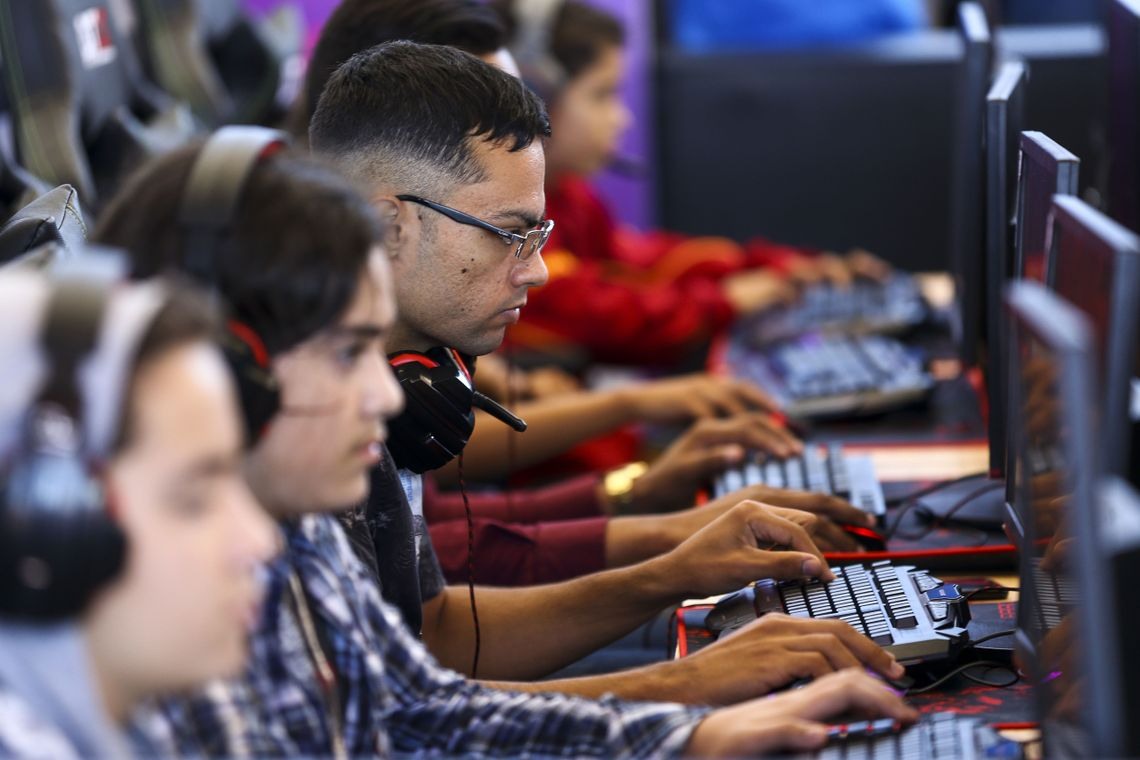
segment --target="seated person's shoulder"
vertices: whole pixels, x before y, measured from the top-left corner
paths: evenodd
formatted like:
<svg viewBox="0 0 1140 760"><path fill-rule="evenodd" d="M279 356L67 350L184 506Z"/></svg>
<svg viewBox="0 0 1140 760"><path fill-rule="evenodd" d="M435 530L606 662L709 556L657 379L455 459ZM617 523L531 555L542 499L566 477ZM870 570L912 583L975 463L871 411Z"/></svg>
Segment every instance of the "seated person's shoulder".
<svg viewBox="0 0 1140 760"><path fill-rule="evenodd" d="M59 729L37 715L26 701L16 694L0 687L0 757L69 759L79 757L77 750Z"/></svg>

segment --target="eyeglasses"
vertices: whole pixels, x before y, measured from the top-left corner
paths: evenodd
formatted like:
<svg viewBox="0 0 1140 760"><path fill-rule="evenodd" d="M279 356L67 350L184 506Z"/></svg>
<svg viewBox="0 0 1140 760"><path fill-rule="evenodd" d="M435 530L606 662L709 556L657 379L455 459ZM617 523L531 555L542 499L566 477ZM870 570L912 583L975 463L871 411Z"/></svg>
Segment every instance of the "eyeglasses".
<svg viewBox="0 0 1140 760"><path fill-rule="evenodd" d="M400 200L418 204L437 212L460 224L476 227L496 235L508 246L515 246L514 257L524 261L541 251L548 239L554 226L554 220L545 220L537 227L521 235L505 230L464 212L417 196L404 194L396 196Z"/></svg>

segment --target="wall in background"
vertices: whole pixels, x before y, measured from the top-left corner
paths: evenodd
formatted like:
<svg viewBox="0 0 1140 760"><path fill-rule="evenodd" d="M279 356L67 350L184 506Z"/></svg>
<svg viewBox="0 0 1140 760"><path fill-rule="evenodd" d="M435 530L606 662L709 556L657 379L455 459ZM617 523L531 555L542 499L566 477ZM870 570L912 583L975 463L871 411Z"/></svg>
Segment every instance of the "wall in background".
<svg viewBox="0 0 1140 760"><path fill-rule="evenodd" d="M654 27L652 13L652 3L648 0L587 0L592 4L618 16L624 23L627 34L627 74L622 94L634 117L634 123L623 139L620 149L624 155L638 160L644 168L641 177L626 177L610 171L597 178L595 184L619 220L643 229L653 226L656 222L653 189L656 178L653 163L654 115L651 89Z"/></svg>

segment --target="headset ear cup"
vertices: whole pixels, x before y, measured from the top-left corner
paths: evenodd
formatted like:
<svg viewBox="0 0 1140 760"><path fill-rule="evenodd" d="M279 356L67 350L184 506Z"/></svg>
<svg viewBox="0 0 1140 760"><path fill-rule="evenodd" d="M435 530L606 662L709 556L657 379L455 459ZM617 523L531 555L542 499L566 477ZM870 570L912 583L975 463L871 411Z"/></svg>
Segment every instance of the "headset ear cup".
<svg viewBox="0 0 1140 760"><path fill-rule="evenodd" d="M97 591L118 575L125 561L126 538L120 526L107 514L105 489L75 457L25 453L14 459L5 478L6 485L0 505L0 614L42 621L60 620L81 614Z"/></svg>
<svg viewBox="0 0 1140 760"><path fill-rule="evenodd" d="M475 421L472 405L473 393L464 370L436 348L426 354L403 352L390 358L396 377L405 393L405 407L403 412L389 423L388 447L398 467L420 473L443 466L461 453L474 429Z"/></svg>
<svg viewBox="0 0 1140 760"><path fill-rule="evenodd" d="M247 446L251 447L256 444L280 409L280 392L278 384L270 369L268 356L260 340L254 332L240 323L230 322L222 340L223 353L237 386Z"/></svg>

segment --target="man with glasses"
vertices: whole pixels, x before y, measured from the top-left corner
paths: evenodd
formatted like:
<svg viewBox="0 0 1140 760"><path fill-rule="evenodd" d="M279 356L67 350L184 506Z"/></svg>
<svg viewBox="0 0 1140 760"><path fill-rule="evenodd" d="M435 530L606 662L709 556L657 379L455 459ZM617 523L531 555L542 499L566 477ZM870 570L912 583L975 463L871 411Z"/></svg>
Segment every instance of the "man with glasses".
<svg viewBox="0 0 1140 760"><path fill-rule="evenodd" d="M527 290L545 283L548 274L539 251L553 224L545 220L543 136L550 131L543 105L517 80L452 48L391 42L352 57L330 78L309 129L312 149L336 160L366 192L387 230L384 247L392 264L398 313L388 341L389 352L426 351L443 345L475 357L495 350L527 301ZM517 683L546 675L625 634L667 606L687 597L723 592L760 577L830 576L808 535L783 512L745 501L702 529L676 549L642 564L541 587L478 589L478 626L465 589L444 587L421 575L423 640L443 665L475 675L472 653L479 647L477 674L489 679L514 681L509 688L713 703L733 702L766 692L801 676L815 676L847 666L865 665L893 678L903 672L890 656L842 623L770 618L689 658L616 674L540 684ZM389 513L390 502L408 500L416 513L422 493L418 476L401 470L402 489L370 495L370 507ZM419 535L419 558L430 557L430 540ZM768 552L760 546L788 545L797 551Z"/></svg>

